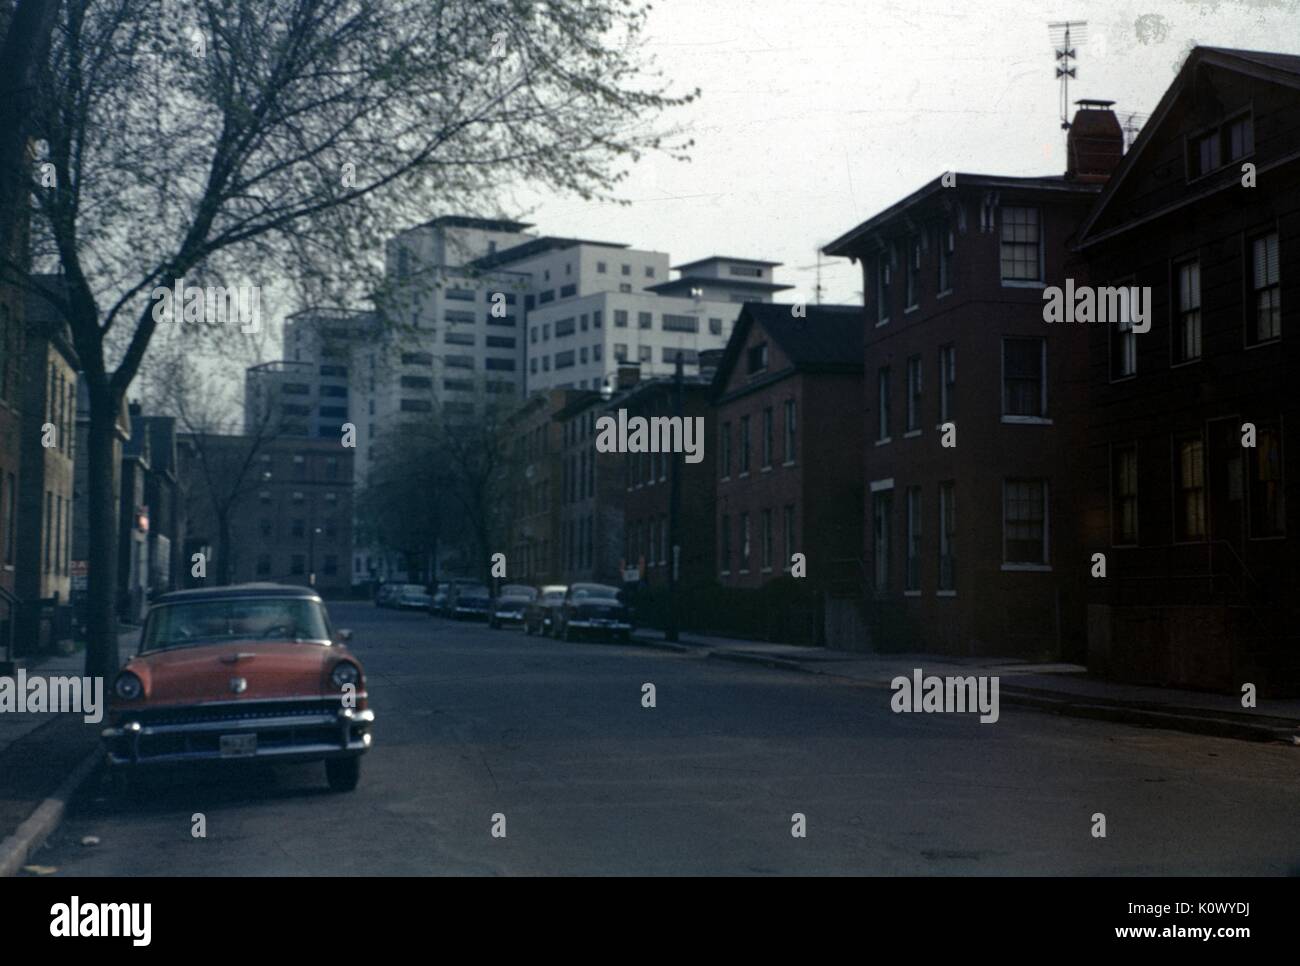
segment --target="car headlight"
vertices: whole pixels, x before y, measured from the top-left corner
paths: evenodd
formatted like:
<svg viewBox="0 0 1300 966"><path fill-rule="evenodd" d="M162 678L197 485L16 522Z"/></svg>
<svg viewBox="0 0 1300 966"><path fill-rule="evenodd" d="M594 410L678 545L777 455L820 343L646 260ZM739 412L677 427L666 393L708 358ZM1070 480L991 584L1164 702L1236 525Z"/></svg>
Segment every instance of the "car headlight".
<svg viewBox="0 0 1300 966"><path fill-rule="evenodd" d="M143 686L139 677L132 672L126 671L118 675L114 685L114 693L121 699L129 701L139 698L143 691Z"/></svg>
<svg viewBox="0 0 1300 966"><path fill-rule="evenodd" d="M345 661L336 665L331 673L330 680L334 687L341 690L348 684L355 685L359 682L361 675L360 669L354 664Z"/></svg>

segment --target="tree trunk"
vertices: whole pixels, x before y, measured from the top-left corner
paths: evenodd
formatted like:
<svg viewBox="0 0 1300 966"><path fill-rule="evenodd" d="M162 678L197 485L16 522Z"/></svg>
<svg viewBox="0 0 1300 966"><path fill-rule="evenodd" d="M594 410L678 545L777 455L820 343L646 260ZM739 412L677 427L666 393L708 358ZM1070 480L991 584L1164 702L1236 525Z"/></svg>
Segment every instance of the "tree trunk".
<svg viewBox="0 0 1300 966"><path fill-rule="evenodd" d="M86 674L92 677L103 677L108 687L120 666L115 601L117 586L117 556L119 529L118 487L120 472L116 443L117 403L107 386L96 387L90 379L90 422L88 444L89 471L87 499L88 506L89 552L87 567L87 631Z"/></svg>

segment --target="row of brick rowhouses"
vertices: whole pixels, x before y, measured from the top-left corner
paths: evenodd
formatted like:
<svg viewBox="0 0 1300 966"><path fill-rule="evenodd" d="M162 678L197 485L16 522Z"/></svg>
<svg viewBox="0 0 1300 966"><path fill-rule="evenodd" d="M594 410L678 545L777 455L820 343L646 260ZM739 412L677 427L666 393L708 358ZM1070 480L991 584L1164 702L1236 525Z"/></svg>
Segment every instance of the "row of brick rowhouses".
<svg viewBox="0 0 1300 966"><path fill-rule="evenodd" d="M1197 47L1129 151L1109 101L1081 101L1068 133L1067 171L1039 178L947 172L845 233L824 250L862 266L863 307L746 304L720 357L702 358L698 377L638 382L631 366L607 393L559 390L529 399L509 430L522 455L511 540L518 580L626 580L649 601L674 570L695 621L737 631L724 611L762 606L765 595L799 606L799 585L815 602L811 639L866 649L1073 660L1125 681L1234 690L1247 681L1276 694L1300 688L1300 652L1294 627L1298 498L1288 498L1287 428L1298 423L1284 382L1295 371L1293 326L1300 231L1300 57ZM634 414L704 416L707 459L596 452L597 419L624 409ZM1094 287L1150 289L1150 302L1107 300L1113 319L1059 322L1047 309ZM670 496L673 465L682 473L676 529Z"/></svg>

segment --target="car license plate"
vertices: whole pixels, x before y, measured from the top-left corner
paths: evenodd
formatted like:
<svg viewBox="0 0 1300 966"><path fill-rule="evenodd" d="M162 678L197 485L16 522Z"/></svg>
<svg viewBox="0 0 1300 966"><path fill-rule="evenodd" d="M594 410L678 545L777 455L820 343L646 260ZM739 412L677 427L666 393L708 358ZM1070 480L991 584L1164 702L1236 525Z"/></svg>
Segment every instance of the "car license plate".
<svg viewBox="0 0 1300 966"><path fill-rule="evenodd" d="M257 751L257 734L246 734L222 735L219 742L220 754L222 758L233 758L254 756Z"/></svg>

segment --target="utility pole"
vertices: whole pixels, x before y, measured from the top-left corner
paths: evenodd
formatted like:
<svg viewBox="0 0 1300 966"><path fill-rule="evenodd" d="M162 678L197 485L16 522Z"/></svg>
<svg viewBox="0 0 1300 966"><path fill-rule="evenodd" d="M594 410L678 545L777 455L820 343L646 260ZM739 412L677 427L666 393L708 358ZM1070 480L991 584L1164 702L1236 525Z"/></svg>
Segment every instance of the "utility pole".
<svg viewBox="0 0 1300 966"><path fill-rule="evenodd" d="M669 525L669 538L671 553L669 583L668 616L666 632L666 641L678 642L678 626L677 597L680 563L680 523L681 459L679 454L673 453L671 458ZM673 383L673 416L681 425L683 413L683 357L680 350L676 355Z"/></svg>

